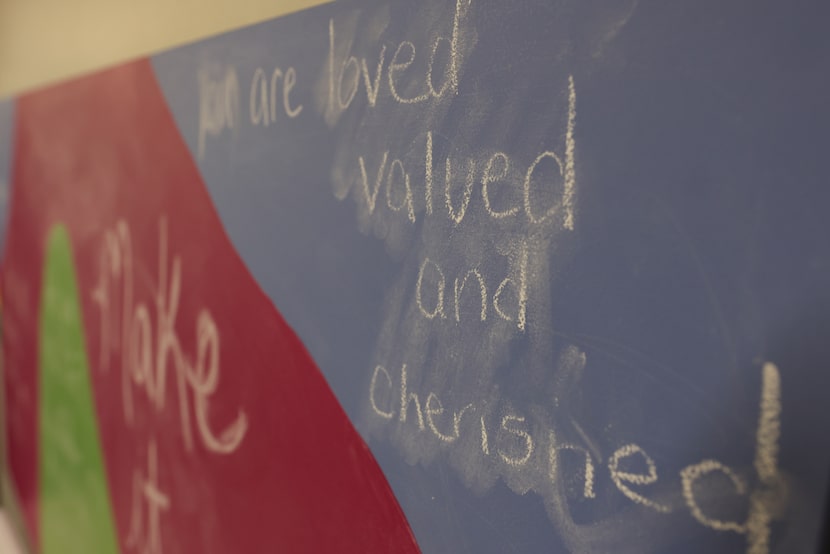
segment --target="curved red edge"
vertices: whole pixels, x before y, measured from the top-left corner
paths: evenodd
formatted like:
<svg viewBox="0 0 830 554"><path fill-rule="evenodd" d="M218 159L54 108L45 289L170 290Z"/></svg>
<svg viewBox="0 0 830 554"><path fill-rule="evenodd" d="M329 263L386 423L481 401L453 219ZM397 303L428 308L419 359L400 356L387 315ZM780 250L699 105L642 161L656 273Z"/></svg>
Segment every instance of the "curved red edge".
<svg viewBox="0 0 830 554"><path fill-rule="evenodd" d="M156 517L158 538L170 552L262 552L275 546L291 552L419 552L414 537L383 474L303 345L250 275L224 231L196 167L167 107L148 60L144 59L21 98L17 103L12 207L2 276L5 379L9 467L34 544L38 535L37 432L37 318L46 233L56 223L65 223L73 243L97 413L113 511L122 552L138 552L135 535L148 535ZM168 499L168 507L153 514L134 489L135 480L147 479L155 455L156 485ZM210 384L215 353L216 381Z"/></svg>

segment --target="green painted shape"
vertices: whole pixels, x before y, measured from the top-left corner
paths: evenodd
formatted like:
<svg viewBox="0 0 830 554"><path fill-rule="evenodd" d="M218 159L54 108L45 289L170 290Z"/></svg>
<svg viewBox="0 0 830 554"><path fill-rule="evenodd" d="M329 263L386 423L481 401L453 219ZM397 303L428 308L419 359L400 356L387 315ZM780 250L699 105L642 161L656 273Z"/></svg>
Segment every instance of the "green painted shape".
<svg viewBox="0 0 830 554"><path fill-rule="evenodd" d="M112 554L119 553L94 405L71 244L66 229L59 224L51 229L48 239L41 295L39 342L40 381L39 386L39 505L41 554Z"/></svg>

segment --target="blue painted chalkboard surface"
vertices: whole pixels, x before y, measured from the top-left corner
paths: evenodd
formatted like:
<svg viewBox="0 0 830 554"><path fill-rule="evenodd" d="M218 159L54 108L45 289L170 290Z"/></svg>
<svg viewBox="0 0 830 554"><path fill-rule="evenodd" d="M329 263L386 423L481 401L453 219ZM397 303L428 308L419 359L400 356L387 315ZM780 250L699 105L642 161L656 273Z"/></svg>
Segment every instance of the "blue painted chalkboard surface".
<svg viewBox="0 0 830 554"><path fill-rule="evenodd" d="M806 552L816 549L823 522L830 453L830 221L826 161L830 146L829 4L817 1L532 1L516 3L459 0L443 2L339 2L162 54L152 60L160 83L234 245L264 290L299 334L381 465L424 552Z"/></svg>

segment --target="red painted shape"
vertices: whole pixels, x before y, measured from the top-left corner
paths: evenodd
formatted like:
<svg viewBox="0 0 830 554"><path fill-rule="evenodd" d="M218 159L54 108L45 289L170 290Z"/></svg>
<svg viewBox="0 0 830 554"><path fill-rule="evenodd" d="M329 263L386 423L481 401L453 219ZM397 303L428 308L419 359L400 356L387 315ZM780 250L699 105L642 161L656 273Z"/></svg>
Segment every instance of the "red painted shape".
<svg viewBox="0 0 830 554"><path fill-rule="evenodd" d="M46 231L58 221L67 225L75 253L90 362L109 485L122 552L138 552L159 540L165 553L358 552L418 552L412 533L379 467L346 416L306 350L252 278L228 240L146 60L23 97L18 102L12 206L3 275L5 359L11 470L31 534L36 538L36 313ZM207 392L212 347L209 320L217 324L219 381L203 402L203 426L214 439L243 413L248 427L235 452L215 453L200 429L196 382ZM133 479L148 477L152 442L158 458L156 483L170 506L151 510L145 496L133 496ZM150 395L139 382L164 372L164 392L155 384ZM109 319L105 319L97 290L108 290ZM128 395L135 405L132 424L123 405ZM181 288L176 297L176 267L180 268ZM109 351L101 345L109 338L116 347Z"/></svg>

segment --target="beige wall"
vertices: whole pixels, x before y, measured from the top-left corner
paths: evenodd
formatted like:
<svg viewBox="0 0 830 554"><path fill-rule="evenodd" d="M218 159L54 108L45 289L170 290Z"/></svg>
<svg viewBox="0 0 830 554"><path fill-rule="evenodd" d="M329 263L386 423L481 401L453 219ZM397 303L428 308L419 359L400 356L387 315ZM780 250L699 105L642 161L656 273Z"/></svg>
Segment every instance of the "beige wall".
<svg viewBox="0 0 830 554"><path fill-rule="evenodd" d="M0 0L0 97L13 94L139 56L319 4L325 0Z"/></svg>

